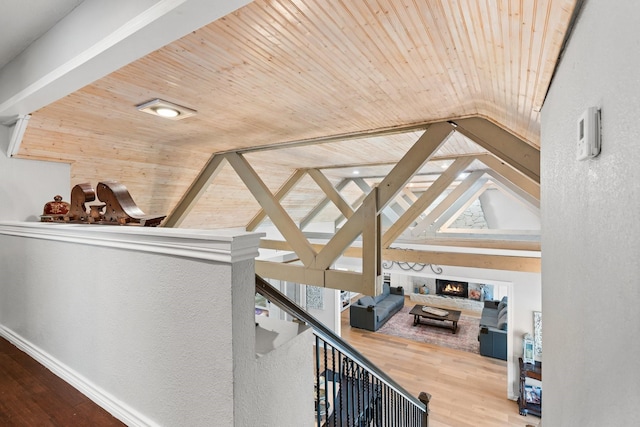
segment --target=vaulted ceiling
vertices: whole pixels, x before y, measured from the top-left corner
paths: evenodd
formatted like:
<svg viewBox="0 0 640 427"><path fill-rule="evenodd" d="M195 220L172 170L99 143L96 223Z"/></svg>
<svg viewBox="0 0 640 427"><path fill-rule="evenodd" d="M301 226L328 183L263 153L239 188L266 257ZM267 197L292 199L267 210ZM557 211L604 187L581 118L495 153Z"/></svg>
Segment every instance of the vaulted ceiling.
<svg viewBox="0 0 640 427"><path fill-rule="evenodd" d="M16 157L70 162L73 184L111 179L124 183L140 207L147 213L171 213L214 154L241 152L273 194L297 170L319 168L334 186L357 171L372 186L376 186L421 136L429 124L478 117L499 127L539 151L540 111L576 7L577 0L466 0L363 0L332 2L317 0L256 0L198 29L33 112ZM229 164L221 168L181 223L183 227L213 228L245 226L261 207ZM419 181L433 182L454 158L488 152L455 130L419 172ZM313 179L306 175L280 203L296 222L302 220L325 196ZM135 106L159 97L197 111L196 115L177 122L139 112ZM363 191L352 184L343 190L344 197L353 203ZM476 160L467 167L467 172L488 167ZM334 207L323 219L335 219L338 210Z"/></svg>

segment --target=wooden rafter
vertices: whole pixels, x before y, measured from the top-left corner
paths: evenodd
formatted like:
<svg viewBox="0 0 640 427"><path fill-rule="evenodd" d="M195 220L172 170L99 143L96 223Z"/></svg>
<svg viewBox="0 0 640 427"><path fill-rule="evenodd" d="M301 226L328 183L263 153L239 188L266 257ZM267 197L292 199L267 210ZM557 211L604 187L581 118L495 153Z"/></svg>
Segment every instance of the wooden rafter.
<svg viewBox="0 0 640 427"><path fill-rule="evenodd" d="M368 193L362 193L351 205L352 209L357 209L362 203L366 197ZM334 228L337 229L342 222L347 219L342 214L338 214L340 215L334 220ZM384 216L384 213L380 214Z"/></svg>
<svg viewBox="0 0 640 427"><path fill-rule="evenodd" d="M293 249L305 266L309 266L313 264L316 256L315 252L301 231L272 194L268 188L242 155L235 153L226 153L225 157L257 201L265 211L281 234L292 244Z"/></svg>
<svg viewBox="0 0 640 427"><path fill-rule="evenodd" d="M430 126L383 180L378 187L376 213L380 213L406 185L416 172L427 162L429 158L442 144L453 130L453 126L445 121ZM315 268L326 270L357 237L362 232L363 210L362 205L334 236L316 257Z"/></svg>
<svg viewBox="0 0 640 427"><path fill-rule="evenodd" d="M287 241L276 244L265 240L262 247L274 247L295 252L302 265L295 263L283 264L258 261L255 269L267 277L375 294L379 292L382 260L397 260L522 271L539 271L539 258L523 256L482 255L475 253L455 253L444 251L419 251L388 248L408 226L415 221L476 157L468 156L457 158L449 168L418 197L406 187L409 182L448 138L456 124L441 122L430 125L423 134L381 182L372 188L361 178L341 180L335 187L319 169L298 169L291 175L274 195L240 153L232 152L212 156L177 208L174 212L182 212L181 220L204 192L227 160L262 208L246 227L253 231L267 215ZM324 245L311 244L285 210L280 202L303 177L307 172L326 196L303 220L307 225L331 200L348 220ZM493 177L512 191L517 190L530 198L539 193L539 184L535 182L535 168L522 159L514 168L505 164L515 156L503 143L491 139L491 155L479 155L479 159L493 169ZM474 172L451 192L448 197L427 216L428 222L441 224L451 211L463 209L479 195L479 177L487 171ZM331 266L342 254L362 258L363 273L348 273L332 270ZM512 242L502 240L489 245L485 242L474 242L475 247L498 247L533 250L540 247L538 242ZM398 217L385 234L381 236L381 220L395 203L404 205L403 214ZM497 134L486 131L483 120L480 124L462 119L463 129L471 139L477 142L476 135L469 128L485 137ZM350 182L354 182L364 193L352 206L339 193ZM447 239L462 246L475 239ZM362 247L351 246L358 236L362 236ZM442 238L433 238L433 245L442 242ZM498 129L497 135L504 137L502 129Z"/></svg>
<svg viewBox="0 0 640 427"><path fill-rule="evenodd" d="M387 222L392 223L396 221L400 217L397 213L391 209L387 207L382 210L381 214ZM372 188L364 179L360 178L356 178L352 180L364 193L365 195L371 192Z"/></svg>
<svg viewBox="0 0 640 427"><path fill-rule="evenodd" d="M306 171L302 169L297 169L287 180L274 195L274 199L280 202L297 184L305 175ZM261 208L251 221L246 226L247 231L252 231L256 229L261 222L265 219L267 215L264 209Z"/></svg>
<svg viewBox="0 0 640 427"><path fill-rule="evenodd" d="M402 193L395 198L394 202L401 208L402 212L404 212L408 209L410 208L411 204L404 198L404 194Z"/></svg>
<svg viewBox="0 0 640 427"><path fill-rule="evenodd" d="M382 258L380 242L381 235L380 226L380 216L377 211L377 201L378 189L374 188L367 196L363 203L362 216L363 214L362 249L361 260L362 258L363 288L362 292L366 294L379 294L382 289Z"/></svg>
<svg viewBox="0 0 640 427"><path fill-rule="evenodd" d="M463 198L466 193L470 192L475 192L476 187L481 187L486 181L486 179L481 180L481 177L486 173L483 171L475 171L471 173L436 206L410 231L413 236L417 236L428 229L433 232L432 226L441 216L457 202Z"/></svg>
<svg viewBox="0 0 640 427"><path fill-rule="evenodd" d="M466 194L466 200L460 200L465 202L454 205L451 213L444 215L433 224L434 229L439 229L443 231L447 230L450 225L454 223L463 212L473 203L478 199L480 195L486 191L487 189L492 187L492 183L486 182L478 188L477 188L475 192Z"/></svg>
<svg viewBox="0 0 640 427"><path fill-rule="evenodd" d="M540 151L516 136L484 118L472 117L473 118L459 119L455 120L456 130L490 152L539 184L540 182Z"/></svg>
<svg viewBox="0 0 640 427"><path fill-rule="evenodd" d="M498 179L492 179L495 189L501 192L506 196L530 211L534 214L539 216L540 212L539 207L539 201L533 199L533 203L528 199L532 198L524 198L529 195L521 191L522 190L503 178L502 177L502 181Z"/></svg>
<svg viewBox="0 0 640 427"><path fill-rule="evenodd" d="M384 234L382 241L383 248L388 248L415 220L422 213L428 208L457 177L464 169L470 165L473 160L473 157L464 157L456 160L439 177L418 199L402 216L399 220L394 223Z"/></svg>
<svg viewBox="0 0 640 427"><path fill-rule="evenodd" d="M492 179L496 184L502 185L507 188L520 199L525 202L529 205L539 210L540 206L540 200L524 190L519 186L496 171L491 170L486 172Z"/></svg>
<svg viewBox="0 0 640 427"><path fill-rule="evenodd" d="M534 181L513 167L490 154L478 155L476 158L487 166L494 172L505 178L539 201L540 199L540 183Z"/></svg>
<svg viewBox="0 0 640 427"><path fill-rule="evenodd" d="M179 227L191 210L194 207L221 170L224 165L225 157L222 155L217 155L213 154L204 167L182 197L170 215L167 216L162 226L167 227Z"/></svg>
<svg viewBox="0 0 640 427"><path fill-rule="evenodd" d="M415 202L418 198L411 190L405 187L402 191L403 194L408 198L411 203Z"/></svg>
<svg viewBox="0 0 640 427"><path fill-rule="evenodd" d="M508 255L501 255L455 252L390 248L381 250L382 260L427 263L445 265L470 267L529 272L540 272L540 257ZM490 242L459 239L455 240L447 239L447 243L458 243L451 246L478 247L488 249L523 250L532 251L539 250L539 242L524 242L496 241ZM285 251L291 250L291 246L285 241L263 240L260 247ZM279 264L270 262L275 265L271 270L273 278L294 281L292 277L278 269ZM344 256L358 258L362 257L362 247L351 246L344 251ZM300 276L304 274L302 266L288 266ZM312 245L316 251L321 251L324 245L319 244ZM341 288L338 281L334 288ZM332 287L331 282L327 281L328 287ZM440 239L434 239L435 243Z"/></svg>
<svg viewBox="0 0 640 427"><path fill-rule="evenodd" d="M309 169L307 172L318 185L329 200L333 202L334 204L347 219L353 214L353 210L349 204L341 195L333 185L326 177L324 174L317 169Z"/></svg>
<svg viewBox="0 0 640 427"><path fill-rule="evenodd" d="M300 229L306 228L311 221L318 216L320 212L327 206L329 202L329 198L325 196L300 222ZM342 179L335 187L338 192L342 190L350 181L349 179Z"/></svg>

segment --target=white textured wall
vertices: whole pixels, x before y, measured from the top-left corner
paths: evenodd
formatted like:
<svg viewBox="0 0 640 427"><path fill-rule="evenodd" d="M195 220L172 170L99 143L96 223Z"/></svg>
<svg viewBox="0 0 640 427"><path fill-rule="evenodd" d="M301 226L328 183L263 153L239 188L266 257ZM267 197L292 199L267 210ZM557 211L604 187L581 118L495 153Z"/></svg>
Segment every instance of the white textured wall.
<svg viewBox="0 0 640 427"><path fill-rule="evenodd" d="M480 197L483 212L489 228L493 229L516 230L540 230L540 218L539 214L534 212L512 197L497 189L487 189Z"/></svg>
<svg viewBox="0 0 640 427"><path fill-rule="evenodd" d="M313 336L310 329L306 326L297 328L306 330L287 341L270 352L257 358L257 371L252 390L255 399L249 403L255 417L244 424L236 424L240 426L258 426L301 427L314 425L314 398L313 387L314 381Z"/></svg>
<svg viewBox="0 0 640 427"><path fill-rule="evenodd" d="M623 426L640 425L640 413L636 408L640 393L640 319L638 278L640 274L640 223L633 218L640 210L640 38L640 2L633 0L588 0L573 32L542 111L542 217L544 349L543 378L543 421L545 426ZM593 161L576 161L576 123L583 111L592 105L602 108L602 154Z"/></svg>
<svg viewBox="0 0 640 427"><path fill-rule="evenodd" d="M0 333L128 425L248 426L265 419L266 407L270 411L267 425L290 425L291 420L311 422L313 385L311 347L307 327L301 342L284 342L272 353L257 360L254 308L255 278L253 257L257 254L259 234L198 230L0 222Z"/></svg>
<svg viewBox="0 0 640 427"><path fill-rule="evenodd" d="M138 252L0 235L0 270L3 276L0 288L0 325L47 354L117 400L123 402L143 420L160 425L218 425L233 425L233 380L231 296L231 266Z"/></svg>
<svg viewBox="0 0 640 427"><path fill-rule="evenodd" d="M323 288L323 309L307 308L307 311L318 320L320 321L334 332L339 335L341 334L341 322L340 320L341 310L340 291L329 288Z"/></svg>
<svg viewBox="0 0 640 427"><path fill-rule="evenodd" d="M65 201L70 201L70 165L63 163L46 162L11 158L7 158L4 151L7 147L2 147L3 151L0 155L0 220L39 221L39 217L43 212L43 208L46 203L53 200L54 195L60 194Z"/></svg>

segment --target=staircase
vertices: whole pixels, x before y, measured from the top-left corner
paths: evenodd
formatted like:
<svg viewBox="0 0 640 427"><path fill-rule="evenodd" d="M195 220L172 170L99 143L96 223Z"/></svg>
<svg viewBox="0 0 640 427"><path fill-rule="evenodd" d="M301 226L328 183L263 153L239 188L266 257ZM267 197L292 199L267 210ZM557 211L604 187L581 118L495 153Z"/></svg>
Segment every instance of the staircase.
<svg viewBox="0 0 640 427"><path fill-rule="evenodd" d="M314 348L315 402L315 425L330 427L336 426L353 427L378 426L428 427L428 407L430 395L423 391L418 398L413 396L345 341L258 275L256 275L256 293L260 294L299 321L312 327L315 338Z"/></svg>

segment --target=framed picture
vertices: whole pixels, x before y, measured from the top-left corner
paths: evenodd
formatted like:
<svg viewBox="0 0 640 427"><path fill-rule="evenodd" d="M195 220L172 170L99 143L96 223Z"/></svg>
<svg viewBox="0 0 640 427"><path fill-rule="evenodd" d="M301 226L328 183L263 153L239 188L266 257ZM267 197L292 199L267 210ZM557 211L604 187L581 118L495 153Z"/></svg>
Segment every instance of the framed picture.
<svg viewBox="0 0 640 427"><path fill-rule="evenodd" d="M541 356L542 352L542 313L534 310L534 352L536 356Z"/></svg>
<svg viewBox="0 0 640 427"><path fill-rule="evenodd" d="M523 356L522 358L524 363L528 363L532 364L535 363L534 356L534 342L530 334L526 333L523 338Z"/></svg>

